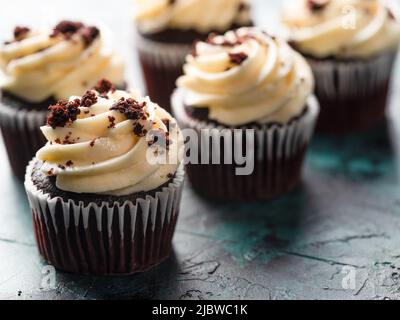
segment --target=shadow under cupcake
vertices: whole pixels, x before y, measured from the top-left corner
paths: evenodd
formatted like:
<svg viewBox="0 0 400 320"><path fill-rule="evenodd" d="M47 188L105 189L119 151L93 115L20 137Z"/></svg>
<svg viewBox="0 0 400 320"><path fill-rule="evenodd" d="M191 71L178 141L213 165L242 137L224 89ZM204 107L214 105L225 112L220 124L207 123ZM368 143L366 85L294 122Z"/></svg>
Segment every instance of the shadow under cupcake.
<svg viewBox="0 0 400 320"><path fill-rule="evenodd" d="M103 34L99 29L93 26L87 26L79 22L62 21L51 30L39 31L32 30L26 27L16 27L14 31L14 40L5 43L0 49L0 59L3 79L0 85L0 126L12 169L14 173L19 179L23 180L26 167L38 149L44 145L45 141L39 128L46 123L47 110L49 106L56 103L58 99L65 99L72 95L81 95L88 89L95 86L98 80L106 76L119 86L125 86L124 77L124 66L119 57L104 43Z"/></svg>

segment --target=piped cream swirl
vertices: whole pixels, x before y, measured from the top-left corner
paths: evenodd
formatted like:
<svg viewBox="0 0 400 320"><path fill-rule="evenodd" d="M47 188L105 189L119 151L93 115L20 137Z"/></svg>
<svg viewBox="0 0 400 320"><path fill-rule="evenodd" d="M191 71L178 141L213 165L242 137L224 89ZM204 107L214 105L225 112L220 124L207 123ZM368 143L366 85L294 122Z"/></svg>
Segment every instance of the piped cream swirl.
<svg viewBox="0 0 400 320"><path fill-rule="evenodd" d="M184 75L178 79L177 85L183 92L183 99L186 106L209 109L209 118L223 124L231 126L237 126L250 123L267 123L271 122L286 123L303 112L308 98L312 93L314 84L313 76L310 68L305 59L293 50L281 39L270 36L256 28L242 28L236 31L229 31L225 35L212 37L208 41L197 43L193 54L187 57L187 61L184 67Z"/></svg>
<svg viewBox="0 0 400 320"><path fill-rule="evenodd" d="M79 106L76 119L72 119L60 125L54 119L57 115L53 114L53 120L48 125L41 128L48 142L36 155L38 159L44 161L42 168L43 172L48 175L56 175L56 185L61 190L78 193L88 193L114 195L128 195L136 192L149 191L157 188L171 179L180 164L183 141L181 133L174 119L166 111L150 101L148 97L144 98L135 93L121 91L109 92L106 96L95 91L91 91L91 95L95 94L97 102L90 106ZM114 107L119 105L128 106L133 103L135 108L127 108L125 113ZM79 97L73 97L69 100L72 107L81 101Z"/></svg>
<svg viewBox="0 0 400 320"><path fill-rule="evenodd" d="M247 0L177 0L173 1L169 0L134 0L135 6L135 19L141 32L148 33L155 33L170 28L184 30L194 30L206 34L212 31L224 31L235 25L243 26L248 25L251 21L249 6Z"/></svg>
<svg viewBox="0 0 400 320"><path fill-rule="evenodd" d="M0 88L25 100L32 103L39 103L51 97L57 99L67 99L72 95L78 95L84 93L89 88L93 87L98 79L106 78L118 85L124 85L124 65L120 57L111 49L104 35L106 30L101 30L97 35L89 32L97 32L95 27L88 27L78 23L64 21L57 26L63 25L65 30L69 30L67 24L76 25L82 25L82 33L78 32L66 34L50 30L26 32L23 37L7 43L0 48Z"/></svg>
<svg viewBox="0 0 400 320"><path fill-rule="evenodd" d="M388 50L394 49L400 44L400 24L396 19L392 12L382 0L291 0L284 9L283 16L283 23L288 39L294 43L298 49L317 58L333 57L346 58L367 58Z"/></svg>

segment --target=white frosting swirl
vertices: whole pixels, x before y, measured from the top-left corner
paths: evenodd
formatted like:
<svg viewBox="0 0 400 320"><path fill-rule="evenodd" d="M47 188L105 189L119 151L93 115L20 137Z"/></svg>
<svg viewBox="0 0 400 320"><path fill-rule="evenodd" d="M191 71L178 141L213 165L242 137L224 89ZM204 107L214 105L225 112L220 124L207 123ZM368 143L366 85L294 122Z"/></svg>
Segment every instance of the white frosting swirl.
<svg viewBox="0 0 400 320"><path fill-rule="evenodd" d="M388 50L394 49L400 44L400 25L383 0L291 0L283 11L283 23L289 40L293 42L300 51L318 58L323 58L332 56L342 58L367 58Z"/></svg>
<svg viewBox="0 0 400 320"><path fill-rule="evenodd" d="M30 31L21 39L6 44L0 48L0 64L2 76L0 80L0 88L29 102L36 103L41 102L51 97L57 99L67 99L72 95L79 95L95 85L98 79L106 78L118 85L124 85L124 65L120 57L111 50L105 39L103 30L92 42L86 44L84 38L77 33L68 38L61 34L51 37L52 31L38 32Z"/></svg>
<svg viewBox="0 0 400 320"><path fill-rule="evenodd" d="M249 6L247 0L177 0L173 1L169 0L134 0L135 4L135 19L141 32L148 33L155 33L170 28L174 28L184 30L192 29L206 34L212 31L225 31L235 24L241 26L248 25L251 21Z"/></svg>
<svg viewBox="0 0 400 320"><path fill-rule="evenodd" d="M289 47L285 42L280 39L269 36L265 33L255 28L242 28L236 31L227 32L224 36L217 36L210 39L206 42L197 43L195 49L196 54L187 57L187 62L184 67L184 74L177 82L177 86L183 90L185 105L193 107L209 109L209 118L223 124L231 126L237 126L254 122L261 123L268 123L272 122L285 123L302 113L306 105L307 98L312 94L314 82L311 70L305 59Z"/></svg>
<svg viewBox="0 0 400 320"><path fill-rule="evenodd" d="M56 185L61 190L78 193L88 193L114 195L127 195L137 192L154 190L168 181L175 173L180 163L183 141L182 135L174 119L166 111L150 101L148 97L142 98L136 94L123 91L109 92L105 98L92 90L97 95L97 102L89 107L79 106L80 112L76 120L67 122L64 126L59 126L55 123L40 128L49 142L37 152L37 159L44 161L42 168L43 172L49 175L56 175ZM118 110L109 110L122 99L126 100L131 98L138 103L145 116L135 120ZM161 142L161 137L168 137L170 144ZM144 130L141 135L133 128L138 126ZM160 138L159 142L152 144L155 134ZM72 97L69 101L73 101L78 97Z"/></svg>

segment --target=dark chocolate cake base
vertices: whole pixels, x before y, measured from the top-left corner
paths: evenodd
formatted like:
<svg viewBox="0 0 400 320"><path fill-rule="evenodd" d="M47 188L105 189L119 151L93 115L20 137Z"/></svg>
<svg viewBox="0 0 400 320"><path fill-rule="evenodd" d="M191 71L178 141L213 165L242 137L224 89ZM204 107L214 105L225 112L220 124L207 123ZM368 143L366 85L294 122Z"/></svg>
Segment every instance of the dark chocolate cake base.
<svg viewBox="0 0 400 320"><path fill-rule="evenodd" d="M316 58L309 55L306 57L313 71L316 81L315 93L320 103L321 109L320 117L317 126L317 132L328 134L346 134L368 129L380 124L384 120L392 71L396 56L396 51L389 51L370 58L360 59L343 59L331 57L325 58Z"/></svg>
<svg viewBox="0 0 400 320"><path fill-rule="evenodd" d="M169 112L171 111L170 102L171 95L174 90L176 86L175 84L177 79L182 75L182 70L183 62L177 66L173 66L175 65L161 67L155 64L144 55L140 53L140 61L142 69L143 75L146 85L147 93L153 101L163 108Z"/></svg>
<svg viewBox="0 0 400 320"><path fill-rule="evenodd" d="M47 110L49 105L54 103L55 99L49 99L40 103L30 103L10 94L3 92L0 98L0 126L4 142L12 169L16 177L23 181L26 168L29 162L35 155L38 150L45 145L46 141L39 127L46 124Z"/></svg>
<svg viewBox="0 0 400 320"><path fill-rule="evenodd" d="M181 185L176 183L183 180L183 172L178 171L175 177L164 185L148 193L139 193L120 197L70 193L59 190L54 184L54 179L46 176L39 171L40 162L32 162L28 168L25 185L32 209L34 230L39 252L47 262L62 271L78 274L102 276L126 275L145 271L161 263L170 255L172 248L172 240L180 207ZM160 191L163 195L163 200L159 196Z"/></svg>
<svg viewBox="0 0 400 320"><path fill-rule="evenodd" d="M345 98L337 97L333 99L320 94L318 98L321 106L321 111L319 120L317 124L317 132L325 134L347 134L353 132L365 130L375 127L384 121L386 113L386 109L388 97L388 92L389 80L383 87L365 96L357 97L349 97ZM318 97L318 88L316 91Z"/></svg>

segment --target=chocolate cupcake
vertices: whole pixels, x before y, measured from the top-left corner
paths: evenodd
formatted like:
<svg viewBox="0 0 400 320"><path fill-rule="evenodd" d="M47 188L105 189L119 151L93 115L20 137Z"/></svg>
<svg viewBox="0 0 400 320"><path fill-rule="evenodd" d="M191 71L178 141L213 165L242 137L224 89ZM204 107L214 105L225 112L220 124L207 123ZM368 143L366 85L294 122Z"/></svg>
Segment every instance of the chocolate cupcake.
<svg viewBox="0 0 400 320"><path fill-rule="evenodd" d="M81 95L88 89L93 87L100 78L107 77L119 86L124 86L124 67L121 60L109 47L104 38L102 31L95 27L85 25L79 22L62 21L51 30L35 31L25 27L16 27L14 31L14 39L5 43L0 49L0 125L12 168L14 172L19 178L23 179L28 162L32 159L38 149L46 143L38 127L46 123L47 108L59 99L66 99L73 95Z"/></svg>
<svg viewBox="0 0 400 320"><path fill-rule="evenodd" d="M299 183L304 155L312 135L319 109L318 103L312 95L313 87L313 78L311 70L304 58L293 50L283 41L254 28L242 28L235 31L230 31L222 36L211 35L207 41L195 44L192 55L188 55L184 70L184 75L177 80L178 88L172 96L172 108L180 125L184 128L188 128L188 160L187 173L194 189L207 197L223 200L246 200L269 199L289 191Z"/></svg>
<svg viewBox="0 0 400 320"><path fill-rule="evenodd" d="M183 150L183 139L175 120L164 110L146 98L142 98L133 92L117 91L104 85L99 91L92 90L85 93L83 97L72 97L67 101L61 101L51 107L46 126L40 127L48 142L30 163L25 178L25 186L32 212L37 245L41 254L50 264L63 271L81 274L100 275L130 274L144 271L160 263L170 255L173 235L179 211L184 175L180 154Z"/></svg>
<svg viewBox="0 0 400 320"><path fill-rule="evenodd" d="M380 0L326 0L322 1L312 0L298 0L291 1L284 11L283 22L287 37L293 47L307 57L316 78L316 94L321 106L321 113L317 128L320 132L338 134L367 129L376 125L384 119L391 77L400 38L400 24L386 3Z"/></svg>
<svg viewBox="0 0 400 320"><path fill-rule="evenodd" d="M153 100L163 106L169 106L171 95L175 87L175 81L181 74L186 55L190 53L192 43L196 40L205 40L210 32L222 33L234 28L251 25L250 10L247 0L177 0L173 1L167 0L135 0L136 6L135 19L137 27L137 35L136 40L139 56L148 93Z"/></svg>

